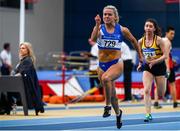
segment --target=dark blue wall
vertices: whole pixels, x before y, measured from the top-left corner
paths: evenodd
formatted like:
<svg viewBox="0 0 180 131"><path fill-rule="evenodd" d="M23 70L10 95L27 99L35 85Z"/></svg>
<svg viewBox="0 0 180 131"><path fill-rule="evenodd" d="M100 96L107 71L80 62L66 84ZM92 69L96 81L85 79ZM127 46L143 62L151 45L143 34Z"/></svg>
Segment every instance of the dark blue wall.
<svg viewBox="0 0 180 131"><path fill-rule="evenodd" d="M121 17L120 22L121 25L128 27L134 36L138 39L143 35L144 31L143 29L145 20L148 18L155 18L158 22L163 31L165 31L167 25L171 25L175 27L176 29L176 35L173 43L174 47L180 47L180 24L179 7L178 3L172 4L166 4L164 1L166 0L149 0L151 1L143 0L86 0L65 0L65 20L64 31L65 29L64 36L64 51L67 52L83 50L90 50L90 46L87 41L87 40L90 36L92 29L93 28L95 23L94 21L94 17L99 13L102 18L102 13L103 7L110 4L116 6L118 10Z"/></svg>

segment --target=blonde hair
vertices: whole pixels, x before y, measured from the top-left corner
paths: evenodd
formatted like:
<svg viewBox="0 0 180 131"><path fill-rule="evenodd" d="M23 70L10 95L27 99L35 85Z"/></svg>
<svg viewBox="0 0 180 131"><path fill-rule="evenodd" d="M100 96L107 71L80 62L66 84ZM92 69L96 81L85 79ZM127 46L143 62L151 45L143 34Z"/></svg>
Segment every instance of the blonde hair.
<svg viewBox="0 0 180 131"><path fill-rule="evenodd" d="M26 47L28 51L28 56L31 57L33 64L35 64L36 59L32 46L32 44L28 42L24 42L20 44L19 47L23 46L22 45L26 46ZM23 56L19 56L21 60L21 58Z"/></svg>
<svg viewBox="0 0 180 131"><path fill-rule="evenodd" d="M112 5L108 5L104 7L103 12L105 8L106 9L110 9L113 10L114 14L116 18L115 22L118 23L119 21L119 16L118 11L116 7Z"/></svg>

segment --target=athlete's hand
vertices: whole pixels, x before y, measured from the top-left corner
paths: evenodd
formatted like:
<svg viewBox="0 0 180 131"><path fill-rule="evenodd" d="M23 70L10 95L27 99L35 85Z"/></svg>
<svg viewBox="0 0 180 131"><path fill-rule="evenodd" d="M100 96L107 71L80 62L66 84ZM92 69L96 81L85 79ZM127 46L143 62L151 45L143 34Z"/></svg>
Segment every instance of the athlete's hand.
<svg viewBox="0 0 180 131"><path fill-rule="evenodd" d="M165 77L168 78L169 78L170 74L169 70L168 72L167 70Z"/></svg>
<svg viewBox="0 0 180 131"><path fill-rule="evenodd" d="M95 18L96 25L99 26L101 23L101 19L98 13Z"/></svg>
<svg viewBox="0 0 180 131"><path fill-rule="evenodd" d="M165 77L168 78L169 78L170 74L170 69L168 69L167 68Z"/></svg>
<svg viewBox="0 0 180 131"><path fill-rule="evenodd" d="M155 59L147 59L145 60L147 64L148 64L150 69L152 68L152 66L156 64L156 63Z"/></svg>
<svg viewBox="0 0 180 131"><path fill-rule="evenodd" d="M138 72L142 71L142 63L139 63L137 69Z"/></svg>
<svg viewBox="0 0 180 131"><path fill-rule="evenodd" d="M152 66L156 64L156 61L154 60L146 62L148 63L150 70L152 67Z"/></svg>

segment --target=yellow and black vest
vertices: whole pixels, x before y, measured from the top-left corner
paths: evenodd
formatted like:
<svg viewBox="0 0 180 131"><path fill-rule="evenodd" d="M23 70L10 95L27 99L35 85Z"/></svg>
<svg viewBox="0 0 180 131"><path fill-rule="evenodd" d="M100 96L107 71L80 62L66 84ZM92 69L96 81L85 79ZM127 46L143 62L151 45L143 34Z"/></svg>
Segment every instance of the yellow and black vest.
<svg viewBox="0 0 180 131"><path fill-rule="evenodd" d="M142 39L142 46L141 46L143 54L145 59L148 60L157 59L163 55L161 48L157 45L156 40L157 42L157 35L154 35L153 42L151 46L152 47L146 47L145 42L145 35Z"/></svg>

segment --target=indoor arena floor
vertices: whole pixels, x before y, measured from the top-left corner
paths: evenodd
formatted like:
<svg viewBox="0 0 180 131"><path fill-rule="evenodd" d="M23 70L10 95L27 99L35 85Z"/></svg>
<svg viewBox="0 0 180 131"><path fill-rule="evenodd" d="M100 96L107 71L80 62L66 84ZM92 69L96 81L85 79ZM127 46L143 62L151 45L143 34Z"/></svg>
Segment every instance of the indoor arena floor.
<svg viewBox="0 0 180 131"><path fill-rule="evenodd" d="M0 115L0 130L118 130L115 125L115 116L112 110L112 116L106 118L102 118L103 109L104 103L78 103L74 104L69 104L67 107L62 104L50 105L45 106L45 113L40 114L36 117L34 110L29 110L29 115L24 117L22 107L18 107L17 114L13 115L14 114L8 115ZM143 122L144 116L144 104L141 102L120 102L119 104L121 109L123 110L123 117L122 115L123 125L120 130L180 130L180 107L174 109L172 106L172 103L162 103L163 108L159 109L154 109L152 106L152 112L153 120L148 123Z"/></svg>

